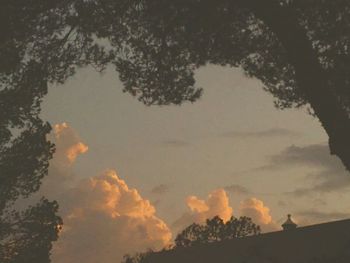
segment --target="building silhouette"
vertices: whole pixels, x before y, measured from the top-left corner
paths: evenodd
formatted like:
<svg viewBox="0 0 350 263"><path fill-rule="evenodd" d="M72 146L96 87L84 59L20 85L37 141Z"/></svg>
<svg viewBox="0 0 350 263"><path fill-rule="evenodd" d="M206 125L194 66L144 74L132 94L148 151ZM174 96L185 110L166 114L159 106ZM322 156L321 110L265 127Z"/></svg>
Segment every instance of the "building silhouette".
<svg viewBox="0 0 350 263"><path fill-rule="evenodd" d="M282 226L284 230L252 236L224 241L199 245L187 248L178 248L171 250L152 253L141 263L229 263L350 263L350 219L302 227L298 227L292 220L289 214L288 219Z"/></svg>
<svg viewBox="0 0 350 263"><path fill-rule="evenodd" d="M292 221L290 213L289 215L288 213L287 218L288 218L285 223L282 224L283 231L284 230L291 230L296 228L297 226L297 224Z"/></svg>

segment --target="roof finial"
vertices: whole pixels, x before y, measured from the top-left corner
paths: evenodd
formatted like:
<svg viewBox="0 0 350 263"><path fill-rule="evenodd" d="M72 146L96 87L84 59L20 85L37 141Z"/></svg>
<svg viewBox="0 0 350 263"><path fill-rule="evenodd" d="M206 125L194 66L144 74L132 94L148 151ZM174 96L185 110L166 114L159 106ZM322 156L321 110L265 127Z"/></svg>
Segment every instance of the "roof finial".
<svg viewBox="0 0 350 263"><path fill-rule="evenodd" d="M283 229L286 230L295 229L297 226L298 225L294 223L291 218L291 214L288 214L287 217L288 218L284 224L282 224Z"/></svg>

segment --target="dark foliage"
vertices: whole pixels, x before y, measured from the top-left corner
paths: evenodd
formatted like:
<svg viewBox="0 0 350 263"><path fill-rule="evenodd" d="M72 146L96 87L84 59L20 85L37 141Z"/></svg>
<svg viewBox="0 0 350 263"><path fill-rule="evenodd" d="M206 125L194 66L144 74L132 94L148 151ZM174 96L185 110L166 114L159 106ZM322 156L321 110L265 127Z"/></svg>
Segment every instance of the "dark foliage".
<svg viewBox="0 0 350 263"><path fill-rule="evenodd" d="M67 0L56 1L36 0L3 0L0 5L0 28L2 33L0 43L0 169L1 189L0 210L2 218L6 218L6 211L11 211L10 207L16 199L28 196L39 189L41 180L47 173L47 166L53 152L53 145L45 139L51 127L39 120L40 104L47 91L49 85L64 83L79 67L90 66L101 72L107 65L114 65L124 85L124 91L128 92L147 105L181 104L186 101L194 102L202 93L201 87L195 87L194 70L208 63L242 68L247 75L261 80L265 90L274 95L279 108L309 106L328 134L331 153L337 155L350 170L350 123L349 116L350 108L349 75L350 61L349 51L350 41L350 2L346 0L217 0L187 0L179 1L157 0Z"/></svg>
<svg viewBox="0 0 350 263"><path fill-rule="evenodd" d="M187 227L179 234L177 236L175 240L175 245L168 248L164 248L162 252L172 250L176 252L179 249L186 248L202 244L228 240L249 236L257 235L261 233L260 227L252 222L251 218L243 216L239 218L231 217L225 224L220 217L216 216L211 219L207 219L205 225L194 223ZM152 256L156 253L151 250L144 253L138 253L133 256L129 255L125 255L122 263L141 263L152 262Z"/></svg>
<svg viewBox="0 0 350 263"><path fill-rule="evenodd" d="M7 211L6 216L2 217L0 223L0 234L1 238L0 243L0 254L1 262L6 263L23 263L34 262L39 263L50 262L50 251L52 246L51 242L57 240L59 231L63 221L56 215L58 208L58 204L55 202L50 202L43 198L38 204L29 207L25 210L21 212L15 211Z"/></svg>
<svg viewBox="0 0 350 263"><path fill-rule="evenodd" d="M37 107L48 83L62 83L80 67L90 65L101 71L108 64L114 65L124 85L124 90L148 105L180 104L185 101L194 101L200 97L202 90L195 86L193 74L194 70L208 63L238 67L242 68L248 76L256 77L262 81L264 89L275 96L277 108L308 106L319 119L328 134L331 153L338 155L346 167L350 168L350 141L348 137L350 130L349 112L350 108L349 75L350 58L349 54L350 34L350 2L345 0L240 0L230 1L190 0L186 1L148 0L129 1L123 0L109 0L17 1L7 1L1 3L1 23L4 33L1 41L0 62L2 87L9 87L5 93L28 94L22 106L14 108L17 102L10 109L18 113L17 119L28 110L27 106ZM32 84L24 83L33 80Z"/></svg>
<svg viewBox="0 0 350 263"><path fill-rule="evenodd" d="M194 223L186 228L176 237L175 242L176 247L187 247L199 244L201 244L238 238L248 236L260 234L260 227L252 222L251 218L245 217L240 217L239 219L232 217L225 224L220 217L216 216L216 217L207 220L205 225L198 224Z"/></svg>

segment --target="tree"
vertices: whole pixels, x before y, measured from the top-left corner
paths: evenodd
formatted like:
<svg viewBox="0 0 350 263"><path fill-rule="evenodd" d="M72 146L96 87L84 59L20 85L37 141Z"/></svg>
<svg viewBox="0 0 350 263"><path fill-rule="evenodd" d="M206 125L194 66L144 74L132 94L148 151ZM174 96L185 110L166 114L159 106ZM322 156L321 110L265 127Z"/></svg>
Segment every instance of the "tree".
<svg viewBox="0 0 350 263"><path fill-rule="evenodd" d="M260 234L260 227L252 222L251 218L245 217L240 217L239 219L232 217L225 224L220 217L216 216L211 219L207 219L205 225L202 225L195 223L192 224L186 228L176 237L175 242L176 247L187 247L199 244L207 243L226 240L243 237L247 236Z"/></svg>
<svg viewBox="0 0 350 263"><path fill-rule="evenodd" d="M5 218L2 217L0 233L1 238L0 243L0 254L1 262L6 263L25 263L30 262L41 263L50 262L50 251L52 247L52 241L57 240L59 231L61 228L62 222L61 218L56 215L58 208L57 202L50 202L43 198L38 204L31 206L22 212L14 211L9 212Z"/></svg>
<svg viewBox="0 0 350 263"><path fill-rule="evenodd" d="M349 76L350 60L349 52L350 40L350 3L346 0L190 0L177 1L157 0L69 0L56 1L36 0L3 0L0 5L0 24L2 35L0 42L0 172L1 186L0 215L4 218L15 200L29 195L39 189L41 179L47 175L47 164L53 153L52 144L45 139L51 127L40 120L40 104L47 91L49 85L62 84L80 67L91 66L100 72L108 65L114 66L124 84L124 90L134 96L147 105L157 105L180 104L186 101L195 102L203 91L195 85L194 70L208 63L242 68L248 76L261 79L265 90L276 96L276 106L280 108L310 106L313 114L318 117L328 135L331 153L337 155L350 170L350 122L349 117L350 109ZM18 166L19 160L25 160L23 148L30 158L25 171Z"/></svg>
<svg viewBox="0 0 350 263"><path fill-rule="evenodd" d="M136 253L136 254L132 256L128 254L124 255L122 262L123 263L136 263L147 262L150 255L151 255L155 252L153 250L149 250L146 252L140 253Z"/></svg>
<svg viewBox="0 0 350 263"><path fill-rule="evenodd" d="M193 0L185 1L149 0L128 1L102 0L78 1L68 0L52 3L42 1L3 1L2 6L2 26L6 29L1 46L1 59L2 79L12 79L20 77L26 65L36 62L41 66L39 70L48 83L62 83L81 66L92 65L101 71L106 64L114 65L124 85L124 90L129 92L147 105L180 104L185 101L195 101L203 91L195 86L193 75L195 69L209 63L243 68L247 75L261 79L265 89L276 97L276 106L282 108L309 105L313 114L317 116L329 136L329 145L332 153L337 155L348 169L350 168L350 141L348 137L350 130L349 114L350 110L349 77L348 70L350 62L348 48L350 41L350 3L345 0L265 0L239 0L229 1Z"/></svg>

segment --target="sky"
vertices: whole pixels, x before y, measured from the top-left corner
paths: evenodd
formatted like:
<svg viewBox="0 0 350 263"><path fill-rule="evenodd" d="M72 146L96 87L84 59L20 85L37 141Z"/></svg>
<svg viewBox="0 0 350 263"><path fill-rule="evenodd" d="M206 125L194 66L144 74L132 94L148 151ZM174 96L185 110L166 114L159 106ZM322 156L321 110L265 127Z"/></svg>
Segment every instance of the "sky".
<svg viewBox="0 0 350 263"><path fill-rule="evenodd" d="M43 103L42 117L54 126L51 138L56 144L57 150L42 190L48 196L59 201L61 214L65 222L61 237L55 246L53 254L54 263L83 261L89 263L104 257L104 262L116 262L126 253L132 253L150 248L159 248L169 245L180 230L194 222L203 223L205 219L218 215L226 220L231 216L248 215L261 226L264 232L280 230L280 226L286 219L286 214L291 213L294 219L300 226L350 217L350 197L346 194L350 188L350 177L338 159L330 155L327 143L327 136L317 119L309 115L306 108L279 110L274 107L272 95L264 91L260 81L246 77L240 69L207 65L196 72L196 84L204 89L203 96L195 103L185 103L180 106L145 106L130 95L122 92L122 85L116 72L109 68L102 75L89 68L82 69L63 85L51 87Z"/></svg>

